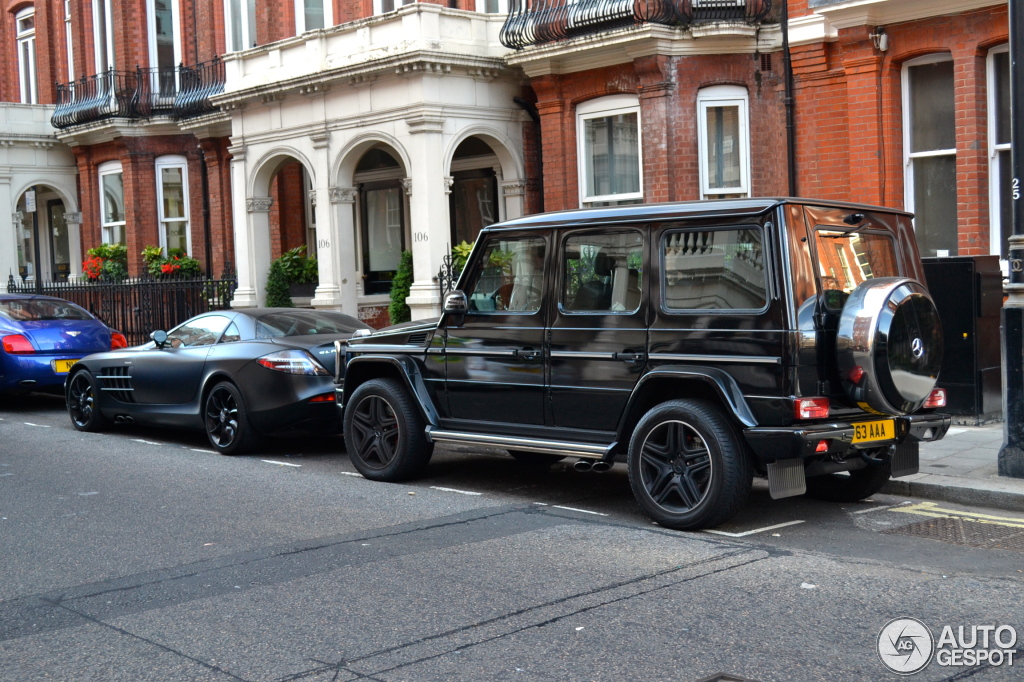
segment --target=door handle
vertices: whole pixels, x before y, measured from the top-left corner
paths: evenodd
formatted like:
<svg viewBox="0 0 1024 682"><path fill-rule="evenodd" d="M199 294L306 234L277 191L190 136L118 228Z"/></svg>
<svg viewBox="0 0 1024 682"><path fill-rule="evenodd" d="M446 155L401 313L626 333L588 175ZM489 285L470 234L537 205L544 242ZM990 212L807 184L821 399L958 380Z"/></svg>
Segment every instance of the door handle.
<svg viewBox="0 0 1024 682"><path fill-rule="evenodd" d="M528 360L533 360L539 358L541 354L540 350L526 349L520 349L516 351L516 357L521 359Z"/></svg>
<svg viewBox="0 0 1024 682"><path fill-rule="evenodd" d="M642 352L620 352L614 354L614 359L632 363L641 362L646 360L646 354Z"/></svg>

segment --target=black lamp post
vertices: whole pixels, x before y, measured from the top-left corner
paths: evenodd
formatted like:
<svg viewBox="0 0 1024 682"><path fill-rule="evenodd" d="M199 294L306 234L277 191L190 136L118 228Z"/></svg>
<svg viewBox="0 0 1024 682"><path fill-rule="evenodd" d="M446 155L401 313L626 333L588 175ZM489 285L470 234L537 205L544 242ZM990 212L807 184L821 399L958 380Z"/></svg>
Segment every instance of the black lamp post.
<svg viewBox="0 0 1024 682"><path fill-rule="evenodd" d="M1008 296L1002 312L1002 324L1004 439L998 460L999 475L1024 479L1024 203L1021 198L1021 180L1024 175L1024 82L1024 10L1020 2L1010 1L1009 6L1011 126L1011 156L1012 176L1011 187L1003 189L1011 192L1013 232L1009 239L1009 283L1004 290Z"/></svg>

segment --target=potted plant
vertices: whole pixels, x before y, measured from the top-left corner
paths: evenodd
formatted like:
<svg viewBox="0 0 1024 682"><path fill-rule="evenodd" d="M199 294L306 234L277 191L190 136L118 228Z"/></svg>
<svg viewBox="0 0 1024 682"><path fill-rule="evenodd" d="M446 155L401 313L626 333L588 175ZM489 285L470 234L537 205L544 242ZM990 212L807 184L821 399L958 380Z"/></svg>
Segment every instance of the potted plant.
<svg viewBox="0 0 1024 682"><path fill-rule="evenodd" d="M305 256L306 246L302 245L287 251L271 263L267 284L267 306L272 307L295 307L291 298L312 297L318 284L318 264L316 258Z"/></svg>

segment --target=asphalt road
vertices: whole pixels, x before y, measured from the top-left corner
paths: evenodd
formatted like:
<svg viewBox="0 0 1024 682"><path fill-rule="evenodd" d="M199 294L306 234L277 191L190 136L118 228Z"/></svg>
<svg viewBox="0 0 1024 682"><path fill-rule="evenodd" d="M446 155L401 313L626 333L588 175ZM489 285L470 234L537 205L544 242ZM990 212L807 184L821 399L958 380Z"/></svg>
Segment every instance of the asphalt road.
<svg viewBox="0 0 1024 682"><path fill-rule="evenodd" d="M674 533L652 524L634 504L622 465L605 474L580 474L564 463L542 472L527 470L499 451L437 448L426 478L411 484L380 484L356 475L339 439L268 439L259 454L229 459L210 452L202 434L124 426L102 435L73 430L58 398L32 396L0 404L0 680L550 680L701 680L721 673L756 680L895 680L876 654L879 631L893 617L918 617L938 636L943 626L1012 625L1024 640L1024 521L1017 514L882 496L862 504L834 505L797 498L772 502L759 484L742 515L716 533ZM982 681L1024 679L1024 657L1012 667L948 667L933 661L915 680L969 679Z"/></svg>

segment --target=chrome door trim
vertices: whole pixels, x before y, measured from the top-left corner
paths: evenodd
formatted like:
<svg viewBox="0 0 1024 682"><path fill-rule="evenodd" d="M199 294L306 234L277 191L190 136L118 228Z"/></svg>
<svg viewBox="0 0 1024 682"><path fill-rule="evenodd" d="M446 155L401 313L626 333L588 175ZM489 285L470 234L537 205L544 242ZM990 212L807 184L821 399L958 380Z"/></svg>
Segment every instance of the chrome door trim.
<svg viewBox="0 0 1024 682"><path fill-rule="evenodd" d="M584 443L504 436L438 429L429 425L425 431L428 439L432 442L445 442L497 447L523 451L536 452L593 459L604 459L613 445L600 445Z"/></svg>
<svg viewBox="0 0 1024 682"><path fill-rule="evenodd" d="M688 362L708 362L731 363L764 364L782 364L782 357L758 356L722 355L698 354L688 354L656 353L649 353L649 360L662 360Z"/></svg>

